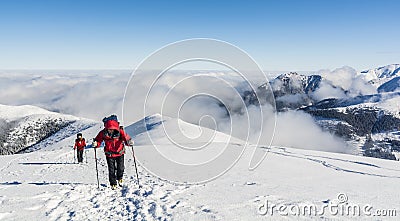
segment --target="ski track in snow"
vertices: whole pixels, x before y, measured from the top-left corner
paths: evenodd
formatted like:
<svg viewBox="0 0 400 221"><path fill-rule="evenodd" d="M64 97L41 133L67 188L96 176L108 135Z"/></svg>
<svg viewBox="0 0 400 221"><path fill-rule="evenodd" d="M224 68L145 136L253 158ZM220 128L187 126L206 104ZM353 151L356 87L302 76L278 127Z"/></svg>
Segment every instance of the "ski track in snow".
<svg viewBox="0 0 400 221"><path fill-rule="evenodd" d="M354 173L359 174L373 176L391 178L400 178L400 176L395 176L365 172L354 170L346 169L346 168L334 165L332 162L328 162L325 160L320 160L316 158L318 158L330 160L334 161L338 161L351 164L356 164L364 166L377 168L385 170L394 171L400 171L400 170L390 168L386 168L369 163L368 163L357 161L346 160L342 159L323 156L305 154L301 154L288 151L286 148L282 147L272 147L281 151L276 151L272 150L272 148L263 147L261 148L268 149L270 153L274 154L303 159L318 163L328 168L333 169L339 171Z"/></svg>

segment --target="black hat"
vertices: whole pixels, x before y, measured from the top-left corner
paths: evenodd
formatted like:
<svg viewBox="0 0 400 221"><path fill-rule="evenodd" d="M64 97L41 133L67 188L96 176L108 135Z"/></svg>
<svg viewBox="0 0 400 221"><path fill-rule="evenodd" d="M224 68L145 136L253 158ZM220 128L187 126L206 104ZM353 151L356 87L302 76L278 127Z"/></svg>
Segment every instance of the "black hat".
<svg viewBox="0 0 400 221"><path fill-rule="evenodd" d="M82 137L82 133L78 133L77 136L77 138Z"/></svg>

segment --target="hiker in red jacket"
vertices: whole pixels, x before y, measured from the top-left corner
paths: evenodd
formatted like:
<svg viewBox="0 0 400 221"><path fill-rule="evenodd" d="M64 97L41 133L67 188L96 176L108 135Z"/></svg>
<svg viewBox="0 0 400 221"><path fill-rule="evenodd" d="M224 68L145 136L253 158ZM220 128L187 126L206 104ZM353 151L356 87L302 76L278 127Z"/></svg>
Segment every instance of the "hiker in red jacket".
<svg viewBox="0 0 400 221"><path fill-rule="evenodd" d="M83 153L85 146L86 148L86 143L84 138L83 138L81 133L78 133L77 135L77 139L75 140L74 151L76 148L77 152L77 156L78 160L79 163L83 162Z"/></svg>
<svg viewBox="0 0 400 221"><path fill-rule="evenodd" d="M107 161L109 173L109 181L112 188L115 189L117 186L117 181L120 186L122 186L123 180L124 167L124 163L125 145L132 146L133 142L130 137L130 136L120 129L120 126L116 116L112 114L112 116L103 119L104 125L104 129L100 131L96 137L94 142L93 147L99 147L103 140L105 144L104 149Z"/></svg>

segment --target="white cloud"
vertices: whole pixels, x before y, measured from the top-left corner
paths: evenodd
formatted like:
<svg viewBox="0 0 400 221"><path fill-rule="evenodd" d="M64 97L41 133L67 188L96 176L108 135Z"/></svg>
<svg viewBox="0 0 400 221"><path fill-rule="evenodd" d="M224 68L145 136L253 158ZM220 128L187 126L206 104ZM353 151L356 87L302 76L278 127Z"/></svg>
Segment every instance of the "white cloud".
<svg viewBox="0 0 400 221"><path fill-rule="evenodd" d="M311 116L305 113L297 111L289 111L278 114L276 131L273 144L275 145L293 147L297 148L318 150L334 152L346 152L350 150L347 144L338 138L327 132L322 131L322 129L317 125L315 123Z"/></svg>
<svg viewBox="0 0 400 221"><path fill-rule="evenodd" d="M376 88L367 82L365 75L358 74L356 70L350 67L344 66L346 67L338 68L332 71L328 70L322 70L318 72L324 78L333 85L335 86L339 89L331 88L333 87L327 84L322 84L320 90L314 95L318 98L329 98L329 96L338 98L343 97L343 93L338 90L341 88L347 92L346 95L351 97L359 95L363 95L376 93Z"/></svg>
<svg viewBox="0 0 400 221"><path fill-rule="evenodd" d="M320 84L320 86L316 91L311 94L311 97L317 100L321 100L329 98L343 98L347 97L347 96L343 90L341 88L332 86L332 85L324 81L323 80Z"/></svg>
<svg viewBox="0 0 400 221"><path fill-rule="evenodd" d="M93 119L99 120L105 115L115 113L120 114L122 98L126 83L129 77L129 73L113 73L112 77L106 72L102 72L84 73L80 72L66 73L54 73L32 74L28 72L3 74L0 77L0 84L2 87L2 92L0 95L0 103L4 104L15 105L29 104L39 106L51 110L56 110L60 112Z"/></svg>
<svg viewBox="0 0 400 221"><path fill-rule="evenodd" d="M336 70L331 71L327 70L323 70L319 72L320 75L332 83L333 85L342 87L345 90L350 90L353 79L357 76L357 71L351 67L345 66L345 67L334 69Z"/></svg>

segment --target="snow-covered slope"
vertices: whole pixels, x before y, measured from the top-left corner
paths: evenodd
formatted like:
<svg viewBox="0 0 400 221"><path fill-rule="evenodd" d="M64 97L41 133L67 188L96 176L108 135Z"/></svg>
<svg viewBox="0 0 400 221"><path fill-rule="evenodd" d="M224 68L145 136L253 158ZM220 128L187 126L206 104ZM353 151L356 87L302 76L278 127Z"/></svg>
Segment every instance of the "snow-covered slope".
<svg viewBox="0 0 400 221"><path fill-rule="evenodd" d="M25 117L32 115L57 115L57 113L51 112L41 108L35 106L27 105L15 106L1 105L0 103L0 116L5 119L13 120Z"/></svg>
<svg viewBox="0 0 400 221"><path fill-rule="evenodd" d="M72 116L52 112L33 106L26 105L22 106L14 106L0 105L0 154L11 154L23 151L31 151L44 146L56 138L59 140L65 138L74 134L78 131L89 127L93 125L93 121ZM53 138L47 140L45 139L51 137Z"/></svg>
<svg viewBox="0 0 400 221"><path fill-rule="evenodd" d="M378 89L377 89L379 93L386 92L392 92L400 89L400 75L399 77L395 77L378 87Z"/></svg>
<svg viewBox="0 0 400 221"><path fill-rule="evenodd" d="M210 182L199 185L180 185L161 180L139 166L139 175L142 188L137 188L131 150L125 156L126 169L125 178L127 185L121 189L112 191L107 188L107 169L104 155L101 150L97 150L99 161L99 172L101 187L97 189L93 149L87 149L87 163L74 164L73 153L70 147L76 137L72 136L57 143L49 144L46 148L30 153L15 155L0 156L0 219L5 220L264 220L270 218L276 220L328 219L341 220L347 219L372 220L380 219L378 209L390 212L394 209L399 216L400 197L398 189L400 178L400 166L398 162L357 156L278 147L259 147L259 153L269 152L264 161L253 171L249 171L248 167L252 154L253 146L246 150L242 157L234 167L222 176ZM136 141L135 152L139 161L141 157L154 142L161 148L173 145L165 136L159 136L166 133L164 128L173 129L167 125L174 125L177 120L162 117L155 115L135 124L125 127L128 132L136 131ZM361 216L330 212L329 207L343 208L348 205L361 207ZM190 137L197 137L199 127L181 122L180 127ZM315 205L318 215L292 215L306 205ZM88 139L93 138L102 127L100 123L81 132ZM142 134L148 130L152 135L153 141L144 138ZM367 211L372 214L368 217L363 209L366 205L372 208ZM237 148L240 143L227 143L230 148ZM215 145L221 145L223 140L216 140ZM228 138L227 135L220 134L215 137ZM152 125L145 129L139 125ZM178 134L176 130L167 133ZM391 218L388 214L384 218Z"/></svg>
<svg viewBox="0 0 400 221"><path fill-rule="evenodd" d="M364 71L361 72L361 75L363 75L365 79L371 83L373 85L378 88L380 86L389 81L395 77L400 77L400 64L390 64L392 65L388 65L377 68Z"/></svg>
<svg viewBox="0 0 400 221"><path fill-rule="evenodd" d="M388 65L377 68L364 71L361 72L361 74L365 75L367 80L371 80L379 78L391 78L397 76L399 73L400 75L400 64L390 64L392 65Z"/></svg>
<svg viewBox="0 0 400 221"><path fill-rule="evenodd" d="M244 142L239 139L230 136L226 134L196 125L191 124L179 119L173 118L166 116L161 116L159 113L154 115L148 116L141 120L125 128L126 132L133 135L136 145L142 145L165 144L169 143L173 140L178 140L182 143L188 143L192 142L196 143L209 142L210 140L215 143L223 143L227 142L238 143ZM158 127L162 127L161 131ZM152 130L155 128L159 130Z"/></svg>
<svg viewBox="0 0 400 221"><path fill-rule="evenodd" d="M399 110L400 104L400 92L392 92L388 93L382 93L371 95L367 95L341 99L327 99L302 109L312 115L321 127L343 138L352 146L358 147L360 153L367 156L389 159L396 159L400 150L400 137L398 132L400 129L400 114Z"/></svg>
<svg viewBox="0 0 400 221"><path fill-rule="evenodd" d="M369 95L365 95L353 97L338 99L333 98L331 99L326 99L306 108L316 108L321 109L332 108L349 107L353 107L357 105L368 106L383 107L394 114L397 114L399 108L395 106L385 106L385 103L389 100L395 101L399 101L400 96L400 92L392 92L388 93L384 93Z"/></svg>

